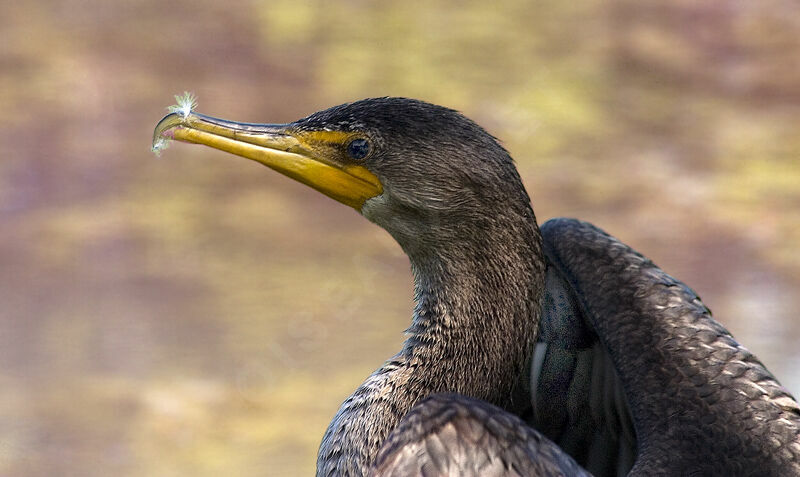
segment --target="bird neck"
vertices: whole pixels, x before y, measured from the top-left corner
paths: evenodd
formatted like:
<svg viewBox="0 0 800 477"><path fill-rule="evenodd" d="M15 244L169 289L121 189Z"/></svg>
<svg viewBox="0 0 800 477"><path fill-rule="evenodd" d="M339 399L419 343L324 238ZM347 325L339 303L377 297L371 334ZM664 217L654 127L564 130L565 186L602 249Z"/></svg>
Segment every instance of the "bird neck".
<svg viewBox="0 0 800 477"><path fill-rule="evenodd" d="M420 399L434 393L453 392L484 400L506 408L512 407L511 398L533 344L538 326L544 274L540 234L532 213L527 218L506 225L501 223L484 233L473 234L468 241L453 243L438 250L409 254L415 279L415 310L408 337L401 351L375 372L344 402L328 429L320 447L317 475L365 475L383 442L399 421Z"/></svg>
<svg viewBox="0 0 800 477"><path fill-rule="evenodd" d="M409 335L400 354L406 360L414 365L414 377L420 381L426 394L438 392L454 392L485 400L505 408L535 338L539 317L539 299L542 270L536 269L531 250L521 246L519 250L507 243L497 243L495 247L485 244L458 252L460 259L452 260L453 248L448 254L419 260L412 256L412 268L414 272L416 305Z"/></svg>

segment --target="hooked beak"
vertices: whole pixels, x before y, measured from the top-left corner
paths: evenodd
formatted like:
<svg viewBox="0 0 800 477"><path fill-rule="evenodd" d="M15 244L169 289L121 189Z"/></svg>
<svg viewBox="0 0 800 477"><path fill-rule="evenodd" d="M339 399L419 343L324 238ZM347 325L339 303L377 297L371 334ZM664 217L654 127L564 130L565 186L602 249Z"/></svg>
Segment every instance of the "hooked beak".
<svg viewBox="0 0 800 477"><path fill-rule="evenodd" d="M157 124L153 137L153 150L158 151L169 139L204 145L259 162L328 196L359 211L368 199L382 194L383 187L379 179L362 165L345 163L335 152L339 150L329 141L320 141L318 131L315 140L310 140L311 134L293 130L290 124L261 124L236 122L212 117L186 110L170 113ZM338 140L346 139L348 133L334 132L322 132Z"/></svg>

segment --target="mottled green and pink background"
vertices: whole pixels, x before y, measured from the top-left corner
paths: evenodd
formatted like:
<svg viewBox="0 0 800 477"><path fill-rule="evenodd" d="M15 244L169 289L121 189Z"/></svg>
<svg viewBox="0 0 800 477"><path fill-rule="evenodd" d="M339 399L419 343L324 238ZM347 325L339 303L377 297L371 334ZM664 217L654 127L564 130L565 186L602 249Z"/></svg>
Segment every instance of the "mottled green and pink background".
<svg viewBox="0 0 800 477"><path fill-rule="evenodd" d="M459 109L500 138L516 159L540 220L555 216L577 216L602 226L693 287L724 324L766 363L790 390L800 394L800 41L800 4L787 0L435 1L153 1L1 1L0 6L0 475L12 477L277 476L312 475L319 439L341 401L372 371L399 348L412 308L411 280L405 256L388 235L350 209L257 164L205 148L175 144L158 159L149 152L152 130L177 92L194 91L203 113L246 121L286 122L341 102L381 95L412 96Z"/></svg>

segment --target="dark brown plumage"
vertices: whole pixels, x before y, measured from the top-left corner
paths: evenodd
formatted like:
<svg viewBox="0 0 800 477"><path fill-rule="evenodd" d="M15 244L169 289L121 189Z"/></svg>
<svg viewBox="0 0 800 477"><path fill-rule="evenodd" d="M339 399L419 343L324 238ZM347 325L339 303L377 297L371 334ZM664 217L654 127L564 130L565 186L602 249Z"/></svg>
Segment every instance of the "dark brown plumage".
<svg viewBox="0 0 800 477"><path fill-rule="evenodd" d="M420 477L434 475L449 475L465 477L517 476L555 477L564 475L582 477L590 475L557 446L516 416L483 401L452 394L435 394L423 400L405 417L383 445L370 474L377 476L390 477Z"/></svg>
<svg viewBox="0 0 800 477"><path fill-rule="evenodd" d="M168 133L181 140L202 143L256 160L351 206L392 235L409 257L414 278L416 306L404 348L371 375L342 405L325 434L318 455L317 476L366 476L380 451L374 475L580 475L565 451L594 475L716 475L800 475L800 407L770 373L715 320L692 290L663 272L644 257L590 224L568 219L549 220L539 231L530 201L509 154L482 128L453 110L410 99L378 98L338 106L286 125L240 124L187 112L166 116L155 130L157 141ZM540 430L526 429L515 413Z"/></svg>

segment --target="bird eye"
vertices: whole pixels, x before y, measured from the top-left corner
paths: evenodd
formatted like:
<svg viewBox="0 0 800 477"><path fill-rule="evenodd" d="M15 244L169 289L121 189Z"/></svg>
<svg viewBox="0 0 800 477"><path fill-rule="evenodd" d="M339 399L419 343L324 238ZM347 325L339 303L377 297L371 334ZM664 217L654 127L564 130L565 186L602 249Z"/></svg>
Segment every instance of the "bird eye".
<svg viewBox="0 0 800 477"><path fill-rule="evenodd" d="M370 144L366 139L358 138L351 141L347 146L347 152L350 157L354 159L361 159L365 158L368 154L370 150Z"/></svg>

